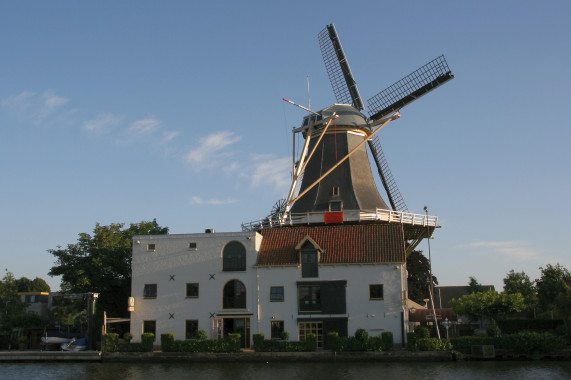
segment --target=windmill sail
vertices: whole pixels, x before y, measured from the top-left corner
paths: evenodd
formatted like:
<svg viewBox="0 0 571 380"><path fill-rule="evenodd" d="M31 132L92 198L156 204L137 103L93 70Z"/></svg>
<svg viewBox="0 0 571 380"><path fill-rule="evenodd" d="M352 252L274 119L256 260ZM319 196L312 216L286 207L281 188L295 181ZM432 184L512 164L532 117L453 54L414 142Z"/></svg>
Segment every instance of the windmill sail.
<svg viewBox="0 0 571 380"><path fill-rule="evenodd" d="M406 204L389 167L388 163L383 151L380 140L376 135L368 142L372 155L377 166L378 172L381 178L382 183L388 196L390 205L394 211L408 211Z"/></svg>
<svg viewBox="0 0 571 380"><path fill-rule="evenodd" d="M330 24L318 34L318 38L322 55L326 68L336 99L338 103L345 104L351 104L359 110L363 110L364 106L362 101L356 84L335 28L333 24Z"/></svg>
<svg viewBox="0 0 571 380"><path fill-rule="evenodd" d="M371 114L370 119L376 121L398 110L450 80L454 78L443 55L441 55L402 79L393 84L368 100L368 109Z"/></svg>

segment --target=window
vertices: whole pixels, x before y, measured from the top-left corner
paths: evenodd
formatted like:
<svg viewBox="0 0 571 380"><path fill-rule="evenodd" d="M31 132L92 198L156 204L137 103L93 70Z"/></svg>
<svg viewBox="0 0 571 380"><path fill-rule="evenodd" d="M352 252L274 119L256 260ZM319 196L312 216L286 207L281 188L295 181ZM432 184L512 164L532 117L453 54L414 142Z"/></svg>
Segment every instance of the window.
<svg viewBox="0 0 571 380"><path fill-rule="evenodd" d="M155 251L156 247L156 244L152 243L147 245L147 250L150 251Z"/></svg>
<svg viewBox="0 0 571 380"><path fill-rule="evenodd" d="M278 286L274 287L271 287L270 290L270 301L284 301L284 287L282 286L276 287Z"/></svg>
<svg viewBox="0 0 571 380"><path fill-rule="evenodd" d="M197 250L197 243L195 242L189 242L189 250Z"/></svg>
<svg viewBox="0 0 571 380"><path fill-rule="evenodd" d="M187 283L186 286L186 297L191 298L198 298L199 296L199 284L197 283Z"/></svg>
<svg viewBox="0 0 571 380"><path fill-rule="evenodd" d="M223 271L246 271L246 250L244 246L240 243L236 241L232 241L225 246L223 252Z"/></svg>
<svg viewBox="0 0 571 380"><path fill-rule="evenodd" d="M300 285L298 288L298 299L299 311L321 311L321 289L320 285Z"/></svg>
<svg viewBox="0 0 571 380"><path fill-rule="evenodd" d="M223 308L227 309L246 308L246 289L244 285L241 281L236 280L232 280L227 283L224 287L223 292Z"/></svg>
<svg viewBox="0 0 571 380"><path fill-rule="evenodd" d="M144 298L157 298L157 284L145 284L144 287L144 295L143 293Z"/></svg>
<svg viewBox="0 0 571 380"><path fill-rule="evenodd" d="M344 211L343 210L343 203L340 201L330 201L329 204L329 211L334 212Z"/></svg>
<svg viewBox="0 0 571 380"><path fill-rule="evenodd" d="M185 323L185 339L197 339L198 337L198 320L186 320Z"/></svg>
<svg viewBox="0 0 571 380"><path fill-rule="evenodd" d="M378 299L382 299L384 298L383 293L383 285L381 284L371 284L373 285L369 285L369 298L372 300Z"/></svg>
<svg viewBox="0 0 571 380"><path fill-rule="evenodd" d="M276 340L274 339L280 340L282 339L282 335L284 331L284 321L278 321L272 320L271 323L271 339Z"/></svg>
<svg viewBox="0 0 571 380"><path fill-rule="evenodd" d="M156 322L155 320L152 320L148 321L143 321L143 333L150 333L154 334L156 341Z"/></svg>
<svg viewBox="0 0 571 380"><path fill-rule="evenodd" d="M318 277L318 254L316 249L309 243L304 245L301 252L302 277Z"/></svg>
<svg viewBox="0 0 571 380"><path fill-rule="evenodd" d="M323 347L323 322L301 322L298 324L299 336L299 341L304 342L308 334L315 334L317 338L318 347Z"/></svg>

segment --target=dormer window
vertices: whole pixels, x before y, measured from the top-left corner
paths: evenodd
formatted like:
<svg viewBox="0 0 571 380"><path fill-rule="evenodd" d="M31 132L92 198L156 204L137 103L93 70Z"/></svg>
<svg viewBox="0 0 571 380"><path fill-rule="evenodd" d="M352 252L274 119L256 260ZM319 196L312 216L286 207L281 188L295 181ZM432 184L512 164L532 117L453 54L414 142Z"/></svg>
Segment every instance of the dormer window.
<svg viewBox="0 0 571 380"><path fill-rule="evenodd" d="M300 252L300 260L302 275L305 278L318 277L318 271L319 255L322 250L316 242L308 236L307 236L294 248Z"/></svg>

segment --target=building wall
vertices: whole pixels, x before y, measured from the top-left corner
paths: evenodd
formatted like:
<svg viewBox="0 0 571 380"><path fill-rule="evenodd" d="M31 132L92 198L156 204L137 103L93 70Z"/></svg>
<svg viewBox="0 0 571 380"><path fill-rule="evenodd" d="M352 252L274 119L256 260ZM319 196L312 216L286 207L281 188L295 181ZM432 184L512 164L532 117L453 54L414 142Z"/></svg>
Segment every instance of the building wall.
<svg viewBox="0 0 571 380"><path fill-rule="evenodd" d="M257 310L256 297L256 276L252 275L251 267L255 264L261 236L254 232L241 232L239 233L215 233L175 235L135 236L133 240L132 285L132 295L135 300L134 312L131 313L131 332L135 341L139 341L143 328L143 321L156 320L156 336L159 343L160 334L168 332L175 334L175 339L185 339L185 320L199 320L198 328L210 333L210 322L211 312L215 315L222 313L222 289L228 281L235 279L242 281L246 288L247 307L238 312L256 314ZM230 241L238 241L246 247L247 272L222 272L222 249ZM157 299L144 299L143 292L145 284L157 284ZM199 298L186 298L186 283L199 283ZM148 252L147 244L156 244L155 252ZM196 243L197 249L191 251L188 247L190 242Z"/></svg>
<svg viewBox="0 0 571 380"><path fill-rule="evenodd" d="M299 319L348 318L347 331L349 336L354 335L355 331L360 328L366 329L370 336L379 336L384 330L393 332L395 343L400 343L402 338L402 329L401 312L405 312L402 287L405 271L402 264L389 264L385 265L319 265L319 278L301 278L301 270L299 266L267 267L259 268L261 309L259 315L258 330L269 337L271 332L270 328L272 320L284 320L284 330L290 333L290 339L298 340L298 319ZM346 314L298 313L298 282L330 281L346 280ZM370 284L383 284L384 298L380 300L369 300L369 288ZM284 302L270 302L270 286L284 286Z"/></svg>
<svg viewBox="0 0 571 380"><path fill-rule="evenodd" d="M176 339L185 339L185 320L198 320L198 328L206 331L210 337L211 318L233 315L250 316L250 334L263 333L267 339L271 337L271 320L284 321L284 330L290 333L290 340L298 340L298 319L347 318L347 335L353 335L358 328L365 328L371 336L377 336L384 331L392 331L396 345L402 341L402 328L401 313L405 312L403 290L406 283L406 271L403 264L319 265L319 273L317 278L302 278L300 266L256 267L257 254L260 248L262 236L255 232L137 236L133 240L132 283L132 295L135 300L134 310L131 314L131 331L134 341L140 341L144 321L156 321L156 344L160 344L160 334L165 333L174 333ZM346 302L346 314L298 313L298 282L346 280L345 298ZM222 252L225 245L232 241L239 241L246 249L246 272L223 272L222 267ZM223 286L232 279L240 280L246 287L246 309L222 309ZM383 284L384 299L380 300L369 300L369 288L370 284ZM270 290L272 286L284 286L284 302L270 302ZM144 299L143 292L145 284L157 284L157 299ZM186 298L186 283L199 283L199 298ZM155 251L147 251L148 244L155 244ZM196 243L197 250L189 249L189 242Z"/></svg>

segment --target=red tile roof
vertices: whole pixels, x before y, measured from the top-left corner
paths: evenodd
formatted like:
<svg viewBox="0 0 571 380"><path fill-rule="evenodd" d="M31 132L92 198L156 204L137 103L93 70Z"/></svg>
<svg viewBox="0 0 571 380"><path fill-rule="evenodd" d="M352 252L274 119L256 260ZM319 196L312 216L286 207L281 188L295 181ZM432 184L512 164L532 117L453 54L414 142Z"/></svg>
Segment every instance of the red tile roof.
<svg viewBox="0 0 571 380"><path fill-rule="evenodd" d="M320 264L370 263L405 263L405 245L402 224L394 224L373 224L321 226L308 226L288 227L264 229L260 232L263 237L257 265L263 266L282 265L297 265L299 261L299 253L294 248L308 235L325 251L320 254Z"/></svg>

